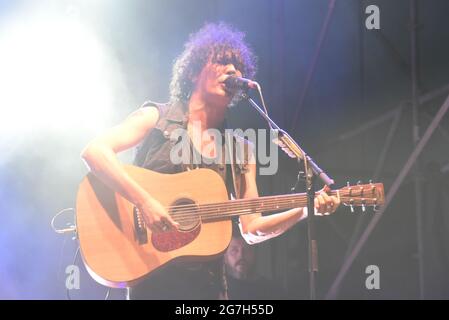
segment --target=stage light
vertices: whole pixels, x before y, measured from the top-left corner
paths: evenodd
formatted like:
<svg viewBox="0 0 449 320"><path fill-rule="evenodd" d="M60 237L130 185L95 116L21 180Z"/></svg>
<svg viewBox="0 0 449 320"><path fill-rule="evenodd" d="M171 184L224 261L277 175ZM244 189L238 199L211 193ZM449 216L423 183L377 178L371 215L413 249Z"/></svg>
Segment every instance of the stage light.
<svg viewBox="0 0 449 320"><path fill-rule="evenodd" d="M0 27L0 134L22 134L46 131L77 130L96 132L109 125L111 111L117 87L122 85L118 64L112 57L107 47L102 44L91 30L79 20L77 16L65 13L59 15L52 12L43 12L37 13L30 11L9 17Z"/></svg>

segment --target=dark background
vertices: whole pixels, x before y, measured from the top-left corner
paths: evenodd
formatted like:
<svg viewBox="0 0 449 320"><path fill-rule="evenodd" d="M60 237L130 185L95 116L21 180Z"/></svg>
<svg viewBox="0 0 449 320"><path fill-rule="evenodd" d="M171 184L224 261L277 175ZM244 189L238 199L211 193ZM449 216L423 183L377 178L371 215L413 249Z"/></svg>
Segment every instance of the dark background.
<svg viewBox="0 0 449 320"><path fill-rule="evenodd" d="M172 61L181 53L185 40L206 22L226 21L246 33L248 42L258 57L258 72L255 79L261 84L271 117L295 137L309 154L335 179L337 186L373 179L384 183L387 191L413 150L411 97L410 4L409 0L381 1L336 0L327 30L303 104L300 99L330 1L326 0L190 1L143 1L43 1L41 5L56 13L76 12L79 19L91 28L120 66L122 85L116 95L128 98L113 100L109 125L117 123L146 100L167 101ZM70 235L56 235L50 227L50 220L61 209L74 206L78 183L87 171L79 157L81 150L94 134L68 129L64 131L38 130L23 136L3 136L3 158L0 164L0 283L0 299L65 299L65 266L71 264L77 245ZM415 197L412 175L408 176L345 277L336 299L394 299L449 298L449 241L447 233L449 229L448 206L449 121L446 115L420 157L424 204L422 214L424 285L420 292ZM449 2L443 0L417 1L418 24L417 28L418 78L419 93L424 94L449 86ZM307 299L308 295L306 224L300 223L283 235L257 246L258 272L281 283L291 299ZM343 205L335 215L317 219L320 270L317 285L317 298L324 298L335 278L350 244L354 242L375 215L372 211L352 213ZM280 171L274 176L258 176L259 192L264 195L287 193L294 184L298 168L294 161L281 154ZM266 128L264 121L246 104L242 103L230 111L231 126L246 128ZM422 134L449 93L445 90L419 107L419 125ZM83 270L80 290L70 292L73 298L102 299L107 289L97 284ZM372 3L380 8L380 30L366 30L364 9ZM366 290L365 267L376 264L380 270L380 290ZM28 5L25 0L13 4L0 1L0 19ZM392 138L383 163L379 161L389 133ZM110 298L123 299L124 291L113 289ZM393 113L401 105L401 113ZM3 112L9 106L1 105Z"/></svg>

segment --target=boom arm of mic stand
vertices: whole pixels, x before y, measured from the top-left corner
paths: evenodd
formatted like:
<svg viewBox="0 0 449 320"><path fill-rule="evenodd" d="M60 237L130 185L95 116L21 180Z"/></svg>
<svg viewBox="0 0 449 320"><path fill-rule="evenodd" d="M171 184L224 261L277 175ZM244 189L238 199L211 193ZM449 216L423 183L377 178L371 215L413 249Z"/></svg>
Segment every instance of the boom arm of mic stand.
<svg viewBox="0 0 449 320"><path fill-rule="evenodd" d="M307 161L308 165L312 170L314 175L320 178L325 185L330 186L334 184L334 180L329 177L313 160L310 156L307 155L290 135L280 128L246 93L244 93L243 96L262 116L268 123L270 127L277 135L277 141L274 141L277 145L283 149L290 157L295 158L299 160L303 160Z"/></svg>

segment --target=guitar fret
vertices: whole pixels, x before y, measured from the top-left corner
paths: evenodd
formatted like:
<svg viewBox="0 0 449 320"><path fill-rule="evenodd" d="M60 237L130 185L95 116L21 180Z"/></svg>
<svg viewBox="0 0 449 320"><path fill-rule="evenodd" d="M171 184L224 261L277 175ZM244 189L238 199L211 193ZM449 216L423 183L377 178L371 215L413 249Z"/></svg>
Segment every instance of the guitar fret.
<svg viewBox="0 0 449 320"><path fill-rule="evenodd" d="M299 193L297 194L282 195L272 196L268 196L250 199L243 199L231 200L221 203L209 204L203 205L198 207L201 217L206 219L210 217L214 219L219 218L223 218L238 215L244 215L259 212L269 212L305 206L307 205L307 195L304 193ZM355 205L355 198L359 198L364 195L362 191L359 195L354 195L354 189L349 188L338 190L331 190L328 195L335 196L344 203L348 195L350 196L349 201L349 205ZM364 206L366 204L367 197L363 197Z"/></svg>

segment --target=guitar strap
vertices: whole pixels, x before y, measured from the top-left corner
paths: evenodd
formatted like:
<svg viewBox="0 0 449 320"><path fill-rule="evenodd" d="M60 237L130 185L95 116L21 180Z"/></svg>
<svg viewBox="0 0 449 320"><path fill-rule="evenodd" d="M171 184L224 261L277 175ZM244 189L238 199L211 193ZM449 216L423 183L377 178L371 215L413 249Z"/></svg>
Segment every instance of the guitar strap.
<svg viewBox="0 0 449 320"><path fill-rule="evenodd" d="M248 144L244 142L244 139L231 134L227 131L225 131L225 139L226 145L225 149L226 155L226 159L233 159L226 167L230 168L232 182L231 185L233 188L233 193L237 200L242 197L242 184L244 176L248 169L248 162L249 156Z"/></svg>

